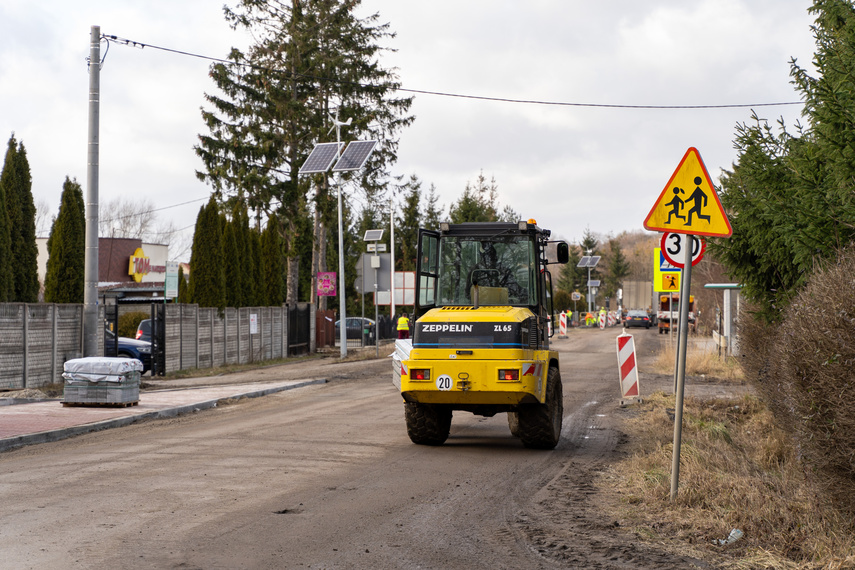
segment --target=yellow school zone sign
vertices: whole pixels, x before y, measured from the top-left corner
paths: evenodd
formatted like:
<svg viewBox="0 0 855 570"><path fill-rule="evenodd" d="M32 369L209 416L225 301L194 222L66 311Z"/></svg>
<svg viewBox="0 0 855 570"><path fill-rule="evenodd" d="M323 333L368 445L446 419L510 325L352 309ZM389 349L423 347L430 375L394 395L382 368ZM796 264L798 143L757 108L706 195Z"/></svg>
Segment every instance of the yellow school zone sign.
<svg viewBox="0 0 855 570"><path fill-rule="evenodd" d="M654 248L654 291L660 293L679 292L681 285L682 270L670 264L661 252L661 248Z"/></svg>
<svg viewBox="0 0 855 570"><path fill-rule="evenodd" d="M690 146L648 215L644 222L644 228L653 231L688 234L700 236L727 237L732 236L732 229L703 162L696 148Z"/></svg>

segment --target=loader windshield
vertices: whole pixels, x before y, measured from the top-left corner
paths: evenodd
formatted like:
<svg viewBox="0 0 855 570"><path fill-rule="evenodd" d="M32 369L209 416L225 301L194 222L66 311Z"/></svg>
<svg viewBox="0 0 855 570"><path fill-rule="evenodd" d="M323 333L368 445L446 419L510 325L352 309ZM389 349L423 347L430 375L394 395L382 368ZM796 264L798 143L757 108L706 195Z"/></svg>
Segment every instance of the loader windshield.
<svg viewBox="0 0 855 570"><path fill-rule="evenodd" d="M517 236L491 237L444 237L440 245L438 301L440 305L473 305L474 287L479 287L479 304L484 305L537 305L537 269L534 242Z"/></svg>

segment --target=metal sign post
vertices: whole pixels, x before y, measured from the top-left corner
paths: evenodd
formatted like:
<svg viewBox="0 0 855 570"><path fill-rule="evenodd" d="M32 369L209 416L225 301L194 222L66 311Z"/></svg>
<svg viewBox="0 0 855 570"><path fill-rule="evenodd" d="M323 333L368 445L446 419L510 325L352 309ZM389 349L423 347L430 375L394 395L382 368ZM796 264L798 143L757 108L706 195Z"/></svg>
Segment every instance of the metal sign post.
<svg viewBox="0 0 855 570"><path fill-rule="evenodd" d="M685 235L688 240L695 240L695 236L728 237L732 236L732 228L709 175L697 149L690 146L644 221L644 229ZM680 286L679 329L675 384L676 402L675 409L674 448L672 464L671 501L675 501L678 489L685 371L688 333L688 310L690 302L691 270L693 262L694 241L690 241L685 248L682 282ZM668 238L663 236L662 244L664 249Z"/></svg>
<svg viewBox="0 0 855 570"><path fill-rule="evenodd" d="M670 498L672 502L676 499L679 482L679 475L683 409L688 330L688 313L692 265L692 248L688 246L685 250L685 260L681 287L678 323L680 328L678 338L676 376L676 390L675 417ZM693 239L691 235L686 237Z"/></svg>

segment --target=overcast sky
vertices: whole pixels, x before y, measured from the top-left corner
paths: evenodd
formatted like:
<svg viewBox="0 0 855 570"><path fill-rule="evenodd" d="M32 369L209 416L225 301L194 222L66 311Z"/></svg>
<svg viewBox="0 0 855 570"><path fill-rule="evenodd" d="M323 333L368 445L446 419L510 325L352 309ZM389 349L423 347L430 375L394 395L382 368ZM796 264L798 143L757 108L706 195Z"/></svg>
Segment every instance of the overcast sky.
<svg viewBox="0 0 855 570"><path fill-rule="evenodd" d="M479 97L589 105L652 106L756 105L800 100L790 83L790 57L810 69L814 49L808 0L663 0L596 2L573 0L435 0L431 2L363 0L360 14L378 12L397 34L382 62L397 69L404 88ZM697 109L658 109L528 104L422 94L414 100L415 123L402 134L395 174L417 174L426 188L434 183L445 209L481 171L498 184L500 204L576 243L587 228L601 236L642 229L643 221L689 146L698 149L714 182L737 158L732 142L735 124L750 120L751 108ZM99 25L103 33L154 45L223 59L232 45L245 46L246 39L232 31L222 18L222 0L149 0L141 3L122 0L4 0L0 5L0 138L3 150L11 132L26 145L36 200L57 209L65 176L75 177L86 190L89 34L91 25ZM147 48L139 49L113 44L108 50L101 74L100 147L100 201L123 196L151 198L161 215L192 234L195 217L211 191L193 173L202 167L192 148L204 130L200 115L204 92L215 90L207 74L209 61ZM793 124L800 116L802 105L754 107L761 117Z"/></svg>

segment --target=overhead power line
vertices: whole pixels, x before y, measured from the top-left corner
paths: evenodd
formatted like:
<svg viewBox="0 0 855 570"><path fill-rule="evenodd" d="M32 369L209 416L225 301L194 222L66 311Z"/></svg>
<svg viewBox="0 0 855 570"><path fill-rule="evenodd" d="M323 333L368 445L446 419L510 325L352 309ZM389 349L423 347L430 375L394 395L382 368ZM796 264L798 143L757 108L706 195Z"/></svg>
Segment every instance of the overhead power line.
<svg viewBox="0 0 855 570"><path fill-rule="evenodd" d="M484 101L534 105L595 108L669 110L710 109L744 108L803 105L803 101L791 101L764 103L723 104L715 105L642 105L568 102L521 99L474 95L396 87L395 90L407 93ZM248 63L239 63L229 60L148 44L111 35L103 34L103 38L113 42L142 49L146 47L167 52L229 65L236 65L276 73L288 73L309 80L354 84L367 86L360 83L332 78L288 72Z"/></svg>
<svg viewBox="0 0 855 570"><path fill-rule="evenodd" d="M118 221L125 219L132 218L147 214L178 207L210 199L207 197L186 201L181 203L155 208L140 212L137 212L130 214L118 216L108 219L101 220L102 222L107 223Z"/></svg>

